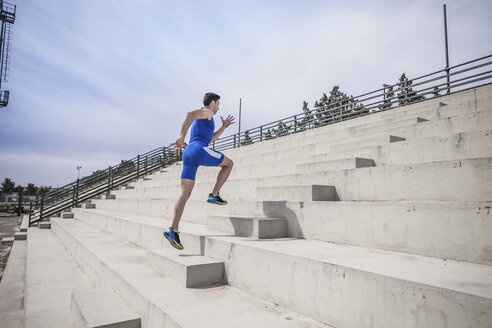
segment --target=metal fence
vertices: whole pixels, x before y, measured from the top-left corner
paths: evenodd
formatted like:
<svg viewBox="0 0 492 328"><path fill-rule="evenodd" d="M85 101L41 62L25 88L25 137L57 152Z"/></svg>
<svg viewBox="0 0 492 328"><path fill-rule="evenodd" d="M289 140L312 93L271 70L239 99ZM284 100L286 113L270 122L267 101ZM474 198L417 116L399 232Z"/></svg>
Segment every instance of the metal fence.
<svg viewBox="0 0 492 328"><path fill-rule="evenodd" d="M403 75L397 83L390 85L385 85L380 89L354 97L345 97L331 101L327 105L292 116L216 140L212 145L214 149L225 150L248 145L323 126L406 105L488 84L492 83L492 54L410 80ZM48 193L30 205L30 224L40 221L67 208L73 207L95 196L127 183L164 166L177 162L181 159L171 151L171 147L161 147L136 157L73 182Z"/></svg>
<svg viewBox="0 0 492 328"><path fill-rule="evenodd" d="M387 85L380 89L354 97L346 97L342 99L335 99L326 106L310 110L273 122L219 139L212 144L215 150L224 150L243 146L327 125L385 110L460 91L482 85L492 83L491 55L483 57L441 70L410 80L404 76L395 84Z"/></svg>

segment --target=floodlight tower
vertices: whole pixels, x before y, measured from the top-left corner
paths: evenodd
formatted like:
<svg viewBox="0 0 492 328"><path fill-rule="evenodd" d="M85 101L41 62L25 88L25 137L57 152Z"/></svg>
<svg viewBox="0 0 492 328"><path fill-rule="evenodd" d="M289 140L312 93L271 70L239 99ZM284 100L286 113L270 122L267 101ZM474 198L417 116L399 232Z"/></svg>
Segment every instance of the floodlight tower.
<svg viewBox="0 0 492 328"><path fill-rule="evenodd" d="M11 4L4 1L0 0L0 19L1 23L0 36L0 107L4 107L8 105L9 95L9 90L1 90L1 82L7 82L8 76L8 66L10 62L10 41L12 38L12 26L15 20L16 5Z"/></svg>

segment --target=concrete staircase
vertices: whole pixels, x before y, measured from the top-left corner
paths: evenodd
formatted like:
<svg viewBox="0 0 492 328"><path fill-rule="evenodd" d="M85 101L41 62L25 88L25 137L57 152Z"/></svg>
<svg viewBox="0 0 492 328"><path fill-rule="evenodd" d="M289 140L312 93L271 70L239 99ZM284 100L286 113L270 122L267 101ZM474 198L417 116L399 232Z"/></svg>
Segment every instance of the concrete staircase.
<svg viewBox="0 0 492 328"><path fill-rule="evenodd" d="M174 203L179 193L180 164L173 165L102 197L51 220L48 229L29 228L27 246L26 327L65 327L70 320L78 326L92 326L87 322L102 322L121 327L251 327L492 327L492 128L492 86L485 86L455 94L224 152L236 163L230 179L220 192L230 205L222 206L207 204L206 199L214 184L219 169L200 167L193 193L185 209L180 227L184 251L176 251L161 235L170 224ZM68 279L62 292L52 292L55 301L46 302L40 290L29 286L54 279L57 270L69 270L70 275L59 274L60 280ZM44 253L49 254L50 268L32 271ZM96 311L100 305L118 303L117 310ZM45 310L46 318L37 309L37 302L58 311ZM36 240L46 238L45 246Z"/></svg>

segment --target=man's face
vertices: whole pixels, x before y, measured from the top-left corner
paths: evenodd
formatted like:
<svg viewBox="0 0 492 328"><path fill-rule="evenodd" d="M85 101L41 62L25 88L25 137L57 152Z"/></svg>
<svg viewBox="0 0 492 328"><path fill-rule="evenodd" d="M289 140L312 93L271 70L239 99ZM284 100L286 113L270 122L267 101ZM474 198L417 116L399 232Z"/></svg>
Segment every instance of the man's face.
<svg viewBox="0 0 492 328"><path fill-rule="evenodd" d="M214 113L217 113L218 109L219 111L219 106L220 102L218 99L217 101L213 101L210 103L210 107Z"/></svg>

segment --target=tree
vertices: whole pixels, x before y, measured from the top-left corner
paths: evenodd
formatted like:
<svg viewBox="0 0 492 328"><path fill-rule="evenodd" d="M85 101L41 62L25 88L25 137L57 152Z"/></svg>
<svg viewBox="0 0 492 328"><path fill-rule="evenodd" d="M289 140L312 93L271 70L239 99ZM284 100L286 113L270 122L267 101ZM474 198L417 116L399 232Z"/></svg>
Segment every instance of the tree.
<svg viewBox="0 0 492 328"><path fill-rule="evenodd" d="M17 185L13 190L14 192L18 192L19 193L23 192L24 189L25 188L20 185Z"/></svg>
<svg viewBox="0 0 492 328"><path fill-rule="evenodd" d="M287 126L284 122L279 122L277 128L278 129L274 131L277 137L279 137L284 136L289 134L289 129L290 131L291 126Z"/></svg>
<svg viewBox="0 0 492 328"><path fill-rule="evenodd" d="M418 96L416 91L415 91L410 87L413 83L412 81L408 80L408 79L405 74L406 73L403 73L400 78L398 85L400 86L401 90L402 91L398 94L399 104L402 105L408 104L425 99L425 96Z"/></svg>
<svg viewBox="0 0 492 328"><path fill-rule="evenodd" d="M14 191L15 186L15 182L8 178L5 178L4 182L1 185L1 191L5 193L9 193Z"/></svg>
<svg viewBox="0 0 492 328"><path fill-rule="evenodd" d="M241 145L243 146L248 145L253 143L253 142L250 136L249 135L249 131L245 131L244 134L243 140L241 141Z"/></svg>
<svg viewBox="0 0 492 328"><path fill-rule="evenodd" d="M390 109L392 106L393 105L392 100L394 96L395 92L394 90L393 92L393 86L391 85L384 85L386 94L384 98L383 104L378 106L379 109L382 110Z"/></svg>
<svg viewBox="0 0 492 328"><path fill-rule="evenodd" d="M295 122L296 131L303 131L308 129L309 128L314 116L313 115L310 110L308 106L308 102L307 101L303 101L303 107L302 109L304 113L303 119L297 120Z"/></svg>
<svg viewBox="0 0 492 328"><path fill-rule="evenodd" d="M27 188L27 195L36 195L38 188L32 183L28 183Z"/></svg>
<svg viewBox="0 0 492 328"><path fill-rule="evenodd" d="M349 96L340 90L338 85L335 85L332 89L328 97L324 92L320 99L314 104L316 114L315 115L316 120L314 122L315 126L323 125L336 120L346 117L358 115L358 112L365 106L353 98L353 96ZM351 115L352 112L355 115Z"/></svg>
<svg viewBox="0 0 492 328"><path fill-rule="evenodd" d="M42 185L38 188L37 192L37 196L41 196L40 197L44 195L50 191L51 191L52 188L47 186L42 186Z"/></svg>

